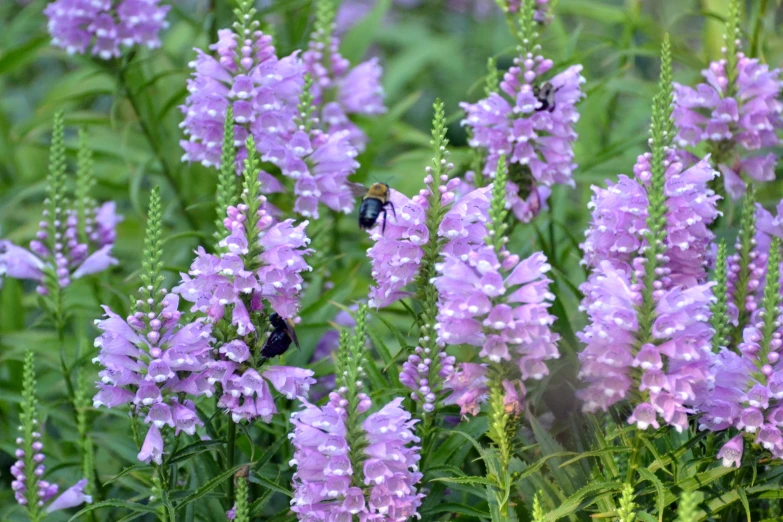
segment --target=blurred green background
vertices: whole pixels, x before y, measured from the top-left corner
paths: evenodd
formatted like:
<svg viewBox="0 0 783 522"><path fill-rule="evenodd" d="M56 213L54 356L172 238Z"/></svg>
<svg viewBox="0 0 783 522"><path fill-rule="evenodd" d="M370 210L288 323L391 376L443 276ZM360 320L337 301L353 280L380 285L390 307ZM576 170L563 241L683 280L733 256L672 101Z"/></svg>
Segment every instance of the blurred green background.
<svg viewBox="0 0 783 522"><path fill-rule="evenodd" d="M95 331L92 324L102 302L125 311L139 271L145 212L149 188L160 185L165 201L166 265L172 284L189 265L194 248L213 234L216 171L180 162L181 115L194 47L206 49L217 29L231 24L231 8L225 1L174 1L161 50L141 50L114 62L100 62L87 56L70 56L50 46L41 0L23 3L0 1L0 236L25 246L37 229L44 195L49 133L54 112L66 111L68 152L75 158L77 128L85 127L96 158L98 200L114 199L125 219L119 226L115 253L121 264L91 281L78 281L66 296L73 319L67 342L69 360L88 367ZM727 0L590 1L554 0L554 21L541 31L543 54L555 61L557 70L578 62L584 65L586 99L581 103L576 150L576 189L556 187L550 209L531 225L516 227L512 243L520 254L543 249L554 266L563 357L558 363L545 399L557 418L575 408L570 385L575 371L575 332L583 327L576 287L584 280L578 245L589 218L590 186L631 171L636 155L645 149L650 104L658 74L658 52L663 33L671 33L677 82L695 83L709 60L719 58ZM388 114L360 122L371 140L356 181L380 180L411 196L421 188L424 168L430 158L429 135L432 102L439 96L446 104L454 159L463 173L469 159L458 103L482 97L487 57L496 57L501 70L508 67L515 54L515 41L496 8L486 18L449 10L444 1L426 0L408 9L387 0L376 0L369 15L345 33L341 50L355 64L369 54L382 57ZM32 285L8 279L0 291L0 520L18 519L9 487L23 352L28 348L36 351L42 409L61 443L52 447L49 464L62 477L76 477L78 470L75 427L67 409L55 333L43 320ZM288 355L288 364L305 364L338 309L331 302L347 305L365 297L371 280L365 250L371 244L350 215L311 224L308 232L316 244L330 246L317 262L313 284L305 295L298 334L304 350ZM777 67L783 57L783 35L776 33L783 15L776 0L746 2L743 26L746 51ZM258 10L272 29L281 56L305 47L312 25L310 0L266 1ZM136 459L122 412L95 413L94 434L101 476L106 479ZM381 321L373 322L374 334L394 355L408 345ZM384 318L405 333L411 324L400 305L384 312ZM777 182L758 195L765 205L779 200L783 193ZM136 489L135 498L143 498L145 489L130 479L109 487ZM320 376L330 371L331 362L325 360L313 366ZM735 210L727 205L727 232L731 234ZM291 202L279 201L281 207L290 209Z"/></svg>

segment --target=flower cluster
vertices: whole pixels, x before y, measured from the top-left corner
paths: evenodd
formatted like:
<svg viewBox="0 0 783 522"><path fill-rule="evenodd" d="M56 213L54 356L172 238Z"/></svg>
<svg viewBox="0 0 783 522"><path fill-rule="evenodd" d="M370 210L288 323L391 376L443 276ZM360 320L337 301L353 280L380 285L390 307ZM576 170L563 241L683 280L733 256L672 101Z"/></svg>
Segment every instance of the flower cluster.
<svg viewBox="0 0 783 522"><path fill-rule="evenodd" d="M718 175L710 166L707 157L686 170L673 151L668 157L665 175L666 216L665 253L666 257L660 280L663 287L668 288L679 285L687 287L702 283L706 280L710 246L715 236L708 227L719 216L716 205L718 198L707 184ZM586 240L581 246L584 253L584 264L595 269L606 260L627 270L633 259L639 255L645 247L649 201L648 194L651 173L649 152L639 156L634 168L635 178L620 175L616 183L608 182L606 188L592 186L594 194L588 207L592 209L592 222L585 234Z"/></svg>
<svg viewBox="0 0 783 522"><path fill-rule="evenodd" d="M189 64L194 71L188 83L188 97L181 109L185 117L181 125L187 139L180 142L184 152L183 161L197 161L206 166L219 166L225 116L228 105L232 106L234 118L234 143L239 149L236 159L238 171L247 155L245 144L247 136L253 135L257 144L277 148L285 146L285 137L297 130L294 120L298 113L297 104L304 82L303 64L296 53L283 58L278 58L270 36L258 30L258 21L253 21L246 29L237 24L237 30L225 29L218 32L219 41L209 47L216 52L216 58L196 48L197 58ZM267 191L273 187L267 183L264 187Z"/></svg>
<svg viewBox="0 0 783 522"><path fill-rule="evenodd" d="M462 103L467 116L463 121L471 130L470 146L486 149L487 153L484 174L493 177L501 154L507 158L509 171L508 182L508 205L520 221L528 222L544 208L552 186L558 184L574 185L572 174L576 166L574 162L573 144L577 137L573 127L580 117L574 105L583 97L580 86L585 81L581 74L582 66L574 65L547 80L543 79L553 67L553 61L528 51L514 60L514 64L504 75L500 90L473 104Z"/></svg>
<svg viewBox="0 0 783 522"><path fill-rule="evenodd" d="M777 133L783 126L783 103L779 99L783 82L783 70L771 69L757 59L747 57L740 51L735 55L713 62L701 74L707 82L699 84L694 88L675 83L675 98L676 104L673 114L678 129L677 140L682 145L695 146L706 141L713 152L713 160L723 175L726 192L734 199L738 199L745 191L744 175L756 182L774 181L776 158L773 153L763 153L764 149L777 146L781 143Z"/></svg>
<svg viewBox="0 0 783 522"><path fill-rule="evenodd" d="M165 18L171 6L161 5L160 0L56 0L48 5L44 11L48 19L48 28L54 45L64 49L70 54L82 54L90 50L92 54L106 60L120 56L120 45L131 47L136 45L154 48L161 46L159 38L160 31L168 26Z"/></svg>
<svg viewBox="0 0 783 522"><path fill-rule="evenodd" d="M207 373L209 382L221 384L222 394L217 405L231 412L234 423L259 417L268 423L276 409L267 381L290 399L306 394L313 381L313 371L283 366L269 366L260 371L255 368L258 362L257 347L248 346L246 336L256 331L252 316L265 311L264 300L274 312L285 318L295 317L298 306L298 297L303 281L301 271L310 270L303 257L311 252L304 247L310 242L304 231L307 221L295 227L292 220L275 223L264 207L265 197L259 196L260 208L255 214L256 223L251 222L247 203L229 207L224 223L229 234L219 245L226 250L220 255L211 255L200 248L188 274L182 274L182 283L173 290L193 305L190 311L205 314L210 324L219 324L223 319L233 327L234 338L225 340L218 348L217 359L210 364ZM246 230L245 226L254 228L256 233Z"/></svg>
<svg viewBox="0 0 783 522"><path fill-rule="evenodd" d="M359 515L368 519L406 520L417 513L422 495L416 493L415 486L422 476L417 467L419 448L409 445L418 441L412 430L414 423L410 414L401 408L402 399L398 398L385 405L381 410L368 416L361 424L362 437L366 438L366 444L358 455L352 451L346 439L345 411L340 411L330 403L320 408L304 401L304 410L291 415L295 428L291 436L295 451L291 465L295 465L293 510L301 520L325 521L338 519L342 515Z"/></svg>
<svg viewBox="0 0 783 522"><path fill-rule="evenodd" d="M26 459L26 453L23 448L24 444L24 439L20 437L16 441L18 448L15 453L17 460L12 466L10 471L14 479L11 485L15 498L20 505L28 505L26 460L31 460L35 466L33 474L37 478L36 482L38 503L39 508L45 506L46 513L77 506L83 503L92 503L92 497L83 493L87 484L87 479L80 480L74 485L52 501L59 491L59 486L40 479L45 473L43 446L40 433L35 430L32 434L32 450L36 453L32 454L32 459Z"/></svg>

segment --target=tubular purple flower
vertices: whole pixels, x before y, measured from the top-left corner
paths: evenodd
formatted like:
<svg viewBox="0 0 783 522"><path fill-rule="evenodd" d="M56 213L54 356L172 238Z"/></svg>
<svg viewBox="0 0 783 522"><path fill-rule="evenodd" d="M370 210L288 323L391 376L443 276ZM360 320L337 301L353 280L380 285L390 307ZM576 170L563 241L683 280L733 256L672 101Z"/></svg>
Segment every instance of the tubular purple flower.
<svg viewBox="0 0 783 522"><path fill-rule="evenodd" d="M141 449L137 456L138 460L144 462L148 463L152 461L159 465L162 463L162 459L164 448L164 443L159 428L153 424L149 429Z"/></svg>
<svg viewBox="0 0 783 522"><path fill-rule="evenodd" d="M44 13L48 18L48 28L54 45L64 49L70 54L82 54L90 50L92 55L96 55L105 60L121 56L120 45L131 47L135 45L157 48L161 45L159 38L160 31L168 26L165 18L171 6L161 5L159 0L56 0L45 7Z"/></svg>
<svg viewBox="0 0 783 522"><path fill-rule="evenodd" d="M783 103L779 101L783 77L782 69L770 69L768 65L760 63L758 59L746 57L741 51L736 53L736 70L727 75L728 62L726 58L713 62L701 73L706 81L693 88L675 83L675 106L673 117L678 128L677 139L681 146L694 146L706 141L715 152L716 165L723 175L726 192L736 201L745 191L747 179L761 183L774 180L776 157L771 153L763 153L764 149L775 147L781 143L776 131L783 128ZM730 83L731 75L736 79Z"/></svg>
<svg viewBox="0 0 783 522"><path fill-rule="evenodd" d="M576 166L574 162L573 144L577 137L573 127L580 117L574 105L584 96L580 86L585 80L581 75L582 65L574 65L545 81L544 76L553 68L553 62L539 55L529 53L514 60L514 65L505 74L500 86L501 92L495 92L473 104L461 103L467 117L461 122L472 131L471 146L486 149L488 154L483 173L494 178L499 157L506 156L508 163L508 206L522 222L528 222L544 208L551 187L556 184L574 185L572 174Z"/></svg>

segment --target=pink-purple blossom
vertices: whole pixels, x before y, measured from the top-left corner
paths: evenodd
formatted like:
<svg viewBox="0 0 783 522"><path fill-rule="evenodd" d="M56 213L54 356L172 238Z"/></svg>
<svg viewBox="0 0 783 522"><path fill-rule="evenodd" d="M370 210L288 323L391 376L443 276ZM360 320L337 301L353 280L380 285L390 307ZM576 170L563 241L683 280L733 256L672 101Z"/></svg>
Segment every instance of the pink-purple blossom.
<svg viewBox="0 0 783 522"><path fill-rule="evenodd" d="M259 149L264 144L283 149L287 138L296 130L295 118L298 114L297 104L304 84L304 67L296 52L284 58L278 58L270 36L255 29L249 37L244 38L229 28L218 31L219 41L209 46L215 57L196 48L197 57L189 64L194 71L188 82L188 96L184 105L180 107L185 117L181 125L186 136L180 143L184 151L183 161L199 162L206 166L219 166L226 110L231 105L234 117L234 143L238 150L236 168L240 169L248 153L244 150L246 138L252 134Z"/></svg>
<svg viewBox="0 0 783 522"><path fill-rule="evenodd" d="M582 66L574 65L545 81L546 76L553 66L553 62L541 56L529 54L515 59L514 64L504 75L500 90L473 104L462 103L466 116L462 123L472 131L470 146L486 149L488 154L484 169L484 175L494 176L500 155L505 156L508 163L508 186L509 198L507 205L521 221L528 222L546 206L546 200L553 185L560 184L574 186L572 175L575 168L573 144L577 137L574 127L579 118L575 105L584 96L580 86L585 81L581 74Z"/></svg>
<svg viewBox="0 0 783 522"><path fill-rule="evenodd" d="M303 400L304 409L292 415L292 421L295 427L291 437L295 450L291 464L295 466L293 510L301 520L325 521L336 520L341 516L357 515L366 520L376 519L405 520L416 515L423 495L417 493L416 486L422 476L418 470L419 448L411 445L419 441L413 431L414 419L400 407L402 400L398 398L385 405L381 410L368 416L362 423L361 431L367 442L356 463L351 461L350 447L346 438L345 411L338 410L330 403L320 408ZM356 470L354 466L362 466L363 483L356 480Z"/></svg>
<svg viewBox="0 0 783 522"><path fill-rule="evenodd" d="M83 54L88 52L105 60L121 56L121 46L127 47L140 46L157 49L161 44L158 33L169 25L165 18L171 6L161 4L160 0L54 0L43 10L48 18L48 28L54 45L64 49L70 54Z"/></svg>
<svg viewBox="0 0 783 522"><path fill-rule="evenodd" d="M781 143L777 133L783 126L783 103L779 99L783 82L781 69L772 69L755 58L749 58L739 51L736 56L735 80L731 85L726 69L728 65L726 58L711 63L702 73L706 83L700 83L693 88L675 83L675 105L673 116L678 129L677 139L681 146L695 146L703 142L709 142L715 152L714 160L723 175L726 192L735 200L744 193L747 179L760 183L772 181L775 177L776 156L771 152L765 152Z"/></svg>

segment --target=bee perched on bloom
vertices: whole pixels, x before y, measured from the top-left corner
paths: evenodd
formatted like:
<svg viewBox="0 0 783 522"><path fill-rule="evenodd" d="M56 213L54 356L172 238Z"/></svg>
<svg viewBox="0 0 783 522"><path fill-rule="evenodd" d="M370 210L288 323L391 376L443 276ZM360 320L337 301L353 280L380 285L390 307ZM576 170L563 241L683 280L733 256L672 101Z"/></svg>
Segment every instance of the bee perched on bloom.
<svg viewBox="0 0 783 522"><path fill-rule="evenodd" d="M540 104L535 110L538 112L545 111L552 113L556 109L555 101L555 94L561 87L556 88L549 82L545 82L540 85L533 85L533 94Z"/></svg>
<svg viewBox="0 0 783 522"><path fill-rule="evenodd" d="M382 212L384 218L382 229L383 234L385 231L387 216L387 207L391 207L393 213L396 219L396 211L393 204L390 199L391 193L388 184L379 182L372 185L368 188L360 184L352 184L351 187L355 195L362 197L362 202L359 209L359 214L358 221L360 229L369 229L373 227Z"/></svg>
<svg viewBox="0 0 783 522"><path fill-rule="evenodd" d="M271 358L285 353L293 342L297 348L300 348L296 334L293 327L293 322L289 319L283 319L278 313L272 313L269 318L272 327L274 328L261 351L261 355L265 358Z"/></svg>

